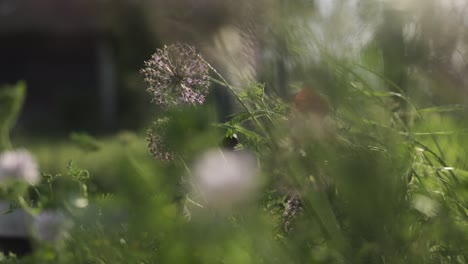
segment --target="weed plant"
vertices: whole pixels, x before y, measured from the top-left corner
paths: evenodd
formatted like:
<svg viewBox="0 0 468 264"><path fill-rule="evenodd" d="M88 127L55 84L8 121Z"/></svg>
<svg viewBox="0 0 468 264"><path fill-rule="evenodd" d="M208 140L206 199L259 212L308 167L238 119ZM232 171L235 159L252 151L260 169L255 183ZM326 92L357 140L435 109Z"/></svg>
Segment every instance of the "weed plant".
<svg viewBox="0 0 468 264"><path fill-rule="evenodd" d="M18 183L2 182L2 197L12 203L11 210L24 210L40 223L47 222L49 227L32 228L33 253L20 258L6 254L0 260L4 263L402 263L468 263L468 170L466 162L466 128L462 121L466 116L466 107L461 105L433 106L412 97L389 77L374 61L385 61L384 55L370 48L360 61L335 58L323 48L321 69L310 68L310 74L320 76L315 83L301 82L296 98L289 101L270 93L263 83L252 83L241 89L234 87L189 45L176 43L159 50L147 63L142 72L150 86L149 91L155 104L164 104L147 136L148 150L141 151L142 136L128 134L101 142L83 134L73 134L73 140L83 145L86 156L98 154L86 166L70 161L63 172L43 171L40 183L33 185L22 182L18 175ZM6 154L14 151L8 135L22 100L22 84L2 90L0 98L9 97L9 104L1 104L2 147ZM208 93L214 83L227 87L240 108L226 123L219 123ZM226 149L220 143L225 137L236 142ZM107 173L104 188L95 184ZM2 179L12 176L0 169ZM104 164L99 172L93 165L97 163ZM122 146L113 145L115 140L122 140ZM64 163L63 156L51 159ZM40 165L44 159L37 152ZM126 147L136 143L140 148Z"/></svg>

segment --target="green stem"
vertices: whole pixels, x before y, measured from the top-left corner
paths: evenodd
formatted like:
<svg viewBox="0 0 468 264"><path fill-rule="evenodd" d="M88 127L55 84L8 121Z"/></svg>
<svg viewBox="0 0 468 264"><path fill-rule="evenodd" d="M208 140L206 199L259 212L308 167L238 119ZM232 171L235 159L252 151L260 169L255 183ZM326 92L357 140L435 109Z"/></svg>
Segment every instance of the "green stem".
<svg viewBox="0 0 468 264"><path fill-rule="evenodd" d="M18 201L22 209L27 213L32 216L35 216L37 213L33 210L35 209L31 208L23 196L19 195L21 196L18 196Z"/></svg>
<svg viewBox="0 0 468 264"><path fill-rule="evenodd" d="M219 72L212 66L207 62L205 61L209 67L220 79L220 80L210 77L210 80L227 88L231 91L241 105L247 112L255 123L264 131L262 132L266 132L266 130L264 127L252 113L245 103L243 101L235 90Z"/></svg>
<svg viewBox="0 0 468 264"><path fill-rule="evenodd" d="M8 126L3 126L0 132L0 150L11 150L12 148L12 146L9 134Z"/></svg>
<svg viewBox="0 0 468 264"><path fill-rule="evenodd" d="M233 93L237 100L241 105L247 112L251 117L258 125L262 126L260 123L252 113L250 110L237 93L234 88L230 85L224 80L222 79L222 81L210 77L210 80L227 88ZM223 78L221 76L219 77Z"/></svg>
<svg viewBox="0 0 468 264"><path fill-rule="evenodd" d="M195 189L195 191L199 194L201 194L201 192L199 188L194 184L193 183L193 178L194 178L190 168L189 167L181 156L177 155L177 156L184 167L189 175L190 179L191 177L191 181L190 183L191 187ZM192 203L202 208L204 208L204 206L199 203L196 202L189 198L187 193L186 198L187 200ZM203 202L206 206L207 202L206 199L205 199L202 194L201 197L203 200Z"/></svg>

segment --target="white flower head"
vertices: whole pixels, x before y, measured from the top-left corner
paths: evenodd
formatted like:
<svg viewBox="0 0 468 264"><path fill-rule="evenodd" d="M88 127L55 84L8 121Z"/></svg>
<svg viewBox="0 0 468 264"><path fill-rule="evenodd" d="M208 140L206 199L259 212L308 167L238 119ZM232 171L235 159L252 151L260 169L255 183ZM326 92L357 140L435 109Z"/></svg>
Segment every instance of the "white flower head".
<svg viewBox="0 0 468 264"><path fill-rule="evenodd" d="M68 237L68 231L73 225L70 219L67 218L63 213L56 211L44 211L35 217L33 225L33 231L36 237L39 241L46 242L55 242L60 241Z"/></svg>
<svg viewBox="0 0 468 264"><path fill-rule="evenodd" d="M415 194L412 198L412 204L414 208L423 214L424 214L428 217L432 217L437 216L438 212L439 214L440 205L438 202L426 196L419 194Z"/></svg>
<svg viewBox="0 0 468 264"><path fill-rule="evenodd" d="M39 172L38 165L35 159L28 151L24 150L17 150L13 151L9 151L5 152L0 155L0 182L9 181L24 181L30 184L34 185L40 182L40 176Z"/></svg>
<svg viewBox="0 0 468 264"><path fill-rule="evenodd" d="M255 195L256 191L259 186L258 170L255 156L251 153L240 151L230 151L215 149L205 153L195 162L193 172L195 183L201 193L206 199L207 203L212 206L219 207L227 207L244 202Z"/></svg>

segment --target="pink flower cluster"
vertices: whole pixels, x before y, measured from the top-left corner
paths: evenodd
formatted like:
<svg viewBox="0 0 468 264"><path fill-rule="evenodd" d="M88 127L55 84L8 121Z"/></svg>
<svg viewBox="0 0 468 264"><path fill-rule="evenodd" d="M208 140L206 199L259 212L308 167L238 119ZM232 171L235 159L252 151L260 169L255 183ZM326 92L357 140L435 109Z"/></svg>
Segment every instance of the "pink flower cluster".
<svg viewBox="0 0 468 264"><path fill-rule="evenodd" d="M147 91L151 93L153 102L165 108L185 104L189 104L194 105L199 104L203 104L209 91L209 78L208 80L209 67L208 63L196 52L195 48L189 45L180 43L175 43L158 50L152 55L151 59L145 62L145 67L141 71L145 78L145 80L149 85Z"/></svg>

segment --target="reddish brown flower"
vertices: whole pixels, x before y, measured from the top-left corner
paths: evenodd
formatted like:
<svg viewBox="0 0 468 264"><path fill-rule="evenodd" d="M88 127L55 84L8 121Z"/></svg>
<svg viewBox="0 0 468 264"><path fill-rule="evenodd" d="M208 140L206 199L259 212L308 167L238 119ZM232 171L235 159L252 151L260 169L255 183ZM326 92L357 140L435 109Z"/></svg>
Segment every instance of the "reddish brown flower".
<svg viewBox="0 0 468 264"><path fill-rule="evenodd" d="M295 96L294 103L294 111L305 114L315 114L323 117L329 113L330 107L328 101L321 95L311 88L306 86Z"/></svg>
<svg viewBox="0 0 468 264"><path fill-rule="evenodd" d="M290 116L290 133L293 138L297 140L303 140L311 138L316 139L321 138L333 131L333 129L327 116L330 111L330 106L327 99L311 88L306 86L295 96L293 109Z"/></svg>

